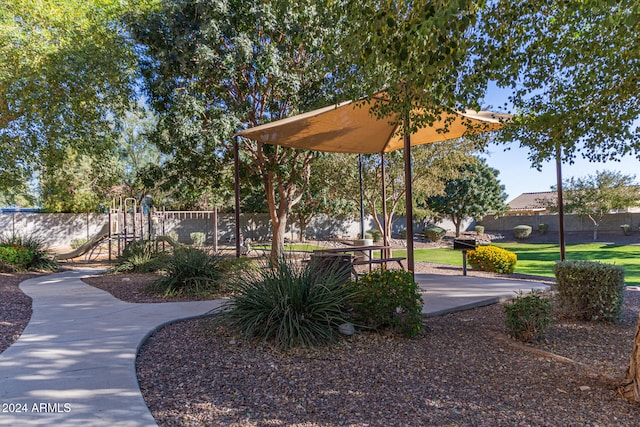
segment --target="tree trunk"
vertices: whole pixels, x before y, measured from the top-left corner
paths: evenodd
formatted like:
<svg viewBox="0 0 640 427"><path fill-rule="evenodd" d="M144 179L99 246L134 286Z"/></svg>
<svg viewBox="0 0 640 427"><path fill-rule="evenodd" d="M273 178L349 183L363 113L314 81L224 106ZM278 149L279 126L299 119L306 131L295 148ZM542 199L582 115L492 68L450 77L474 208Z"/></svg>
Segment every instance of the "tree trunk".
<svg viewBox="0 0 640 427"><path fill-rule="evenodd" d="M461 219L455 219L457 218L453 215L451 215L450 219L451 219L455 226L455 236L458 237L460 236Z"/></svg>
<svg viewBox="0 0 640 427"><path fill-rule="evenodd" d="M598 228L596 227L594 227L593 234L593 240L596 241L597 241L598 235Z"/></svg>
<svg viewBox="0 0 640 427"><path fill-rule="evenodd" d="M284 240L286 232L287 219L288 219L286 214L278 216L277 221L272 221L273 225L272 247L270 255L270 261L272 265L277 266L281 260L284 255Z"/></svg>
<svg viewBox="0 0 640 427"><path fill-rule="evenodd" d="M630 359L630 363L624 379L617 388L618 393L628 402L633 403L640 403L640 314L639 314L634 341L632 353Z"/></svg>

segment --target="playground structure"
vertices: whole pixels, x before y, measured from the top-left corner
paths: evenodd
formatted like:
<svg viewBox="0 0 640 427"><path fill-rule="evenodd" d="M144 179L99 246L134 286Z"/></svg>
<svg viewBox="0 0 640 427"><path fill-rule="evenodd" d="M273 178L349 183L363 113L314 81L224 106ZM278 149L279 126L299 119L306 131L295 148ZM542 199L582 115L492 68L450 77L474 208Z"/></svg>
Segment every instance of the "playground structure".
<svg viewBox="0 0 640 427"><path fill-rule="evenodd" d="M119 257L129 243L139 240L156 240L164 246L166 242L174 247L179 241L167 234L167 222L172 220L188 218L209 220L213 221L213 250L218 252L217 209L210 211L169 211L152 209L144 203L138 204L137 199L117 197L112 200L112 204L108 211L108 221L100 230L83 244L71 252L55 255L56 260L68 260L85 255L87 260L97 257L104 249L105 243L109 261L112 260L114 254Z"/></svg>

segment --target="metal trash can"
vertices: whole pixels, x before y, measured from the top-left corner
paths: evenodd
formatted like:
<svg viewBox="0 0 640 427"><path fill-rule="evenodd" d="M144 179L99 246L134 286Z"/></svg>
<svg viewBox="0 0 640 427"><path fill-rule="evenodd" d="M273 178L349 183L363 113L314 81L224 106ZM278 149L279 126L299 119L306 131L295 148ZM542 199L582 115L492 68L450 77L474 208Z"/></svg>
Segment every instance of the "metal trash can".
<svg viewBox="0 0 640 427"><path fill-rule="evenodd" d="M316 274L324 276L332 276L342 282L349 282L351 278L352 261L353 255L341 253L313 253L310 260L309 267Z"/></svg>

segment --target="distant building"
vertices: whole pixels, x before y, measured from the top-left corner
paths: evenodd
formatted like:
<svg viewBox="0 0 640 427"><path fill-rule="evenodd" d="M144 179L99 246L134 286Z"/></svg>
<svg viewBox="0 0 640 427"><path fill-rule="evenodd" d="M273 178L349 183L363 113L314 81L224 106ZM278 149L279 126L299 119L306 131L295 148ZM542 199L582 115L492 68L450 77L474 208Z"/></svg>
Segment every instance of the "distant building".
<svg viewBox="0 0 640 427"><path fill-rule="evenodd" d="M508 216L541 215L556 213L551 211L550 206L557 206L557 192L553 191L549 191L543 192L524 193L507 203L510 209L504 214ZM640 212L640 206L617 210L609 212L611 213L635 213Z"/></svg>
<svg viewBox="0 0 640 427"><path fill-rule="evenodd" d="M551 213L549 206L554 206L557 202L557 193L553 191L544 192L524 193L509 202L508 201L509 210L504 214L507 215L513 216L524 215L541 215Z"/></svg>

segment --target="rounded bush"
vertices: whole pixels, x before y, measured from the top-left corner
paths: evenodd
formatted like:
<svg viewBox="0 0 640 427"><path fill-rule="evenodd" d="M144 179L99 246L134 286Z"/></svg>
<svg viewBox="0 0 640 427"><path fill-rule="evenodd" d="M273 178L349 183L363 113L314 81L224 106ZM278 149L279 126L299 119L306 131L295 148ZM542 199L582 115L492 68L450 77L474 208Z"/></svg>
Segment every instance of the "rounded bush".
<svg viewBox="0 0 640 427"><path fill-rule="evenodd" d="M474 231L478 234L476 235L483 235L485 231L485 227L481 225L477 225L474 227Z"/></svg>
<svg viewBox="0 0 640 427"><path fill-rule="evenodd" d="M579 320L589 320L616 323L620 320L624 295L624 270L618 266L596 262L588 261L569 260L556 263L553 268L557 281L558 300L561 308L565 310L568 315Z"/></svg>
<svg viewBox="0 0 640 427"><path fill-rule="evenodd" d="M530 236L532 231L532 227L527 225L519 225L515 227L514 228L514 235L516 239L526 239Z"/></svg>
<svg viewBox="0 0 640 427"><path fill-rule="evenodd" d="M487 246L478 246L475 250L467 251L467 260L474 269L491 272L508 274L513 273L517 260L517 254L495 246L489 245Z"/></svg>
<svg viewBox="0 0 640 427"><path fill-rule="evenodd" d="M376 329L386 327L392 327L408 337L414 337L422 330L422 309L423 303L419 287L414 280L411 273L403 270L393 270L379 269L362 277L358 282L354 282L350 285L356 293L352 301L352 307L355 321L365 327Z"/></svg>
<svg viewBox="0 0 640 427"><path fill-rule="evenodd" d="M433 242L437 242L441 240L446 234L446 230L445 229L438 226L429 226L424 229L424 235L427 240Z"/></svg>
<svg viewBox="0 0 640 427"><path fill-rule="evenodd" d="M523 342L530 342L540 339L544 334L552 322L551 314L552 310L551 301L543 296L541 291L533 290L530 294L524 295L521 290L514 300L504 306L505 314L505 324L509 335L513 338Z"/></svg>
<svg viewBox="0 0 640 427"><path fill-rule="evenodd" d="M538 225L538 230L541 235L545 235L548 231L549 225L547 224L542 223Z"/></svg>
<svg viewBox="0 0 640 427"><path fill-rule="evenodd" d="M23 271L27 269L33 257L33 252L23 246L17 245L0 245L0 262L3 266L2 270L9 272L14 271Z"/></svg>

